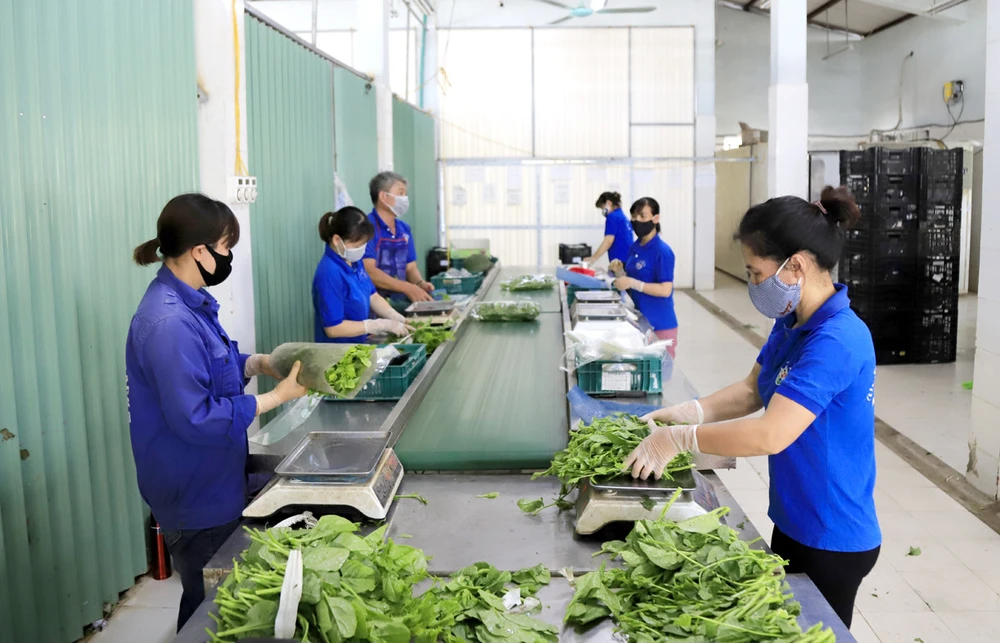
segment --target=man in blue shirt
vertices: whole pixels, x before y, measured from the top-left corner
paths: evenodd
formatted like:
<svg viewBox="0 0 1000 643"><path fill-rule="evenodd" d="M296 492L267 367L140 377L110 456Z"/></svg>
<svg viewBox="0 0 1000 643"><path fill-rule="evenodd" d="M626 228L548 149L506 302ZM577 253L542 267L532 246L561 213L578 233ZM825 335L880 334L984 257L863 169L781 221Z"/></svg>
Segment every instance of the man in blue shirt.
<svg viewBox="0 0 1000 643"><path fill-rule="evenodd" d="M410 226L401 219L409 210L406 178L393 172L386 171L376 175L369 183L370 195L374 208L369 217L375 228L375 234L369 242L363 260L366 271L380 294L388 298L415 301L432 301L430 294L434 286L424 280L418 266L415 246Z"/></svg>

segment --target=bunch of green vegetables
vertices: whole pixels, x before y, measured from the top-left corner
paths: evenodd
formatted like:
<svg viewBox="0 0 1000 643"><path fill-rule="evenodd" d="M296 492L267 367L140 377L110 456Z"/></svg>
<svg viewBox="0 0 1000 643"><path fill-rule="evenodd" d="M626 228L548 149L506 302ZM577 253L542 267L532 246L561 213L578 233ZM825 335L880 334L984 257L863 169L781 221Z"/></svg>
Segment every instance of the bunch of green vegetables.
<svg viewBox="0 0 1000 643"><path fill-rule="evenodd" d="M565 614L565 623L581 628L610 616L619 630L631 643L657 643L669 641L719 641L729 643L776 641L780 643L830 643L836 640L834 634L819 624L803 632L796 619L801 609L788 591L781 558L749 547L750 543L740 540L736 531L720 521L729 510L725 506L710 513L680 522L662 520L669 505L658 520L638 521L626 540L606 542L601 552L623 560L624 568L601 569L576 579L574 596Z"/></svg>
<svg viewBox="0 0 1000 643"><path fill-rule="evenodd" d="M501 289L513 292L517 292L547 290L554 288L556 281L554 277L547 275L524 275L506 280L501 283Z"/></svg>
<svg viewBox="0 0 1000 643"><path fill-rule="evenodd" d="M325 372L325 379L333 390L338 396L345 396L357 388L366 369L372 365L372 359L376 346L359 344L354 346L346 352L342 359L328 368Z"/></svg>
<svg viewBox="0 0 1000 643"><path fill-rule="evenodd" d="M472 314L475 319L485 322L531 321L537 318L540 313L540 308L538 304L533 302L498 301L478 303L475 307Z"/></svg>
<svg viewBox="0 0 1000 643"><path fill-rule="evenodd" d="M441 344L454 338L455 334L451 324L444 325L440 324L434 324L424 321L413 321L408 324L415 329L412 335L412 343L417 344L425 344L428 356L430 356L436 349Z"/></svg>
<svg viewBox="0 0 1000 643"><path fill-rule="evenodd" d="M215 601L219 614L210 614L216 624L216 632L208 632L214 643L230 642L253 636L272 636L288 554L294 549L302 550L303 568L302 593L297 615L296 640L317 643L363 642L386 643L479 641L486 643L502 640L541 643L557 640L556 629L527 615L507 613L502 602L509 583L519 584L521 596L529 596L548 580L547 572L535 568L504 574L484 562L456 573L446 584L437 582L420 597L413 596L414 585L428 578L426 558L421 550L385 539L385 526L363 538L357 535L359 525L338 516L324 516L312 530L273 529L262 532L248 529L253 543L218 590ZM512 639L506 632L516 632Z"/></svg>

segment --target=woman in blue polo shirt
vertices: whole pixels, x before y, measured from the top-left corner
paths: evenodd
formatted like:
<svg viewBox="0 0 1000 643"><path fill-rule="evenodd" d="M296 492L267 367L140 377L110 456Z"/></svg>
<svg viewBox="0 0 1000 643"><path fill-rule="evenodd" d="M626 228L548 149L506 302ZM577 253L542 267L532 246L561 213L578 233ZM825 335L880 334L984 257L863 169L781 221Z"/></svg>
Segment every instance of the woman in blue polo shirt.
<svg viewBox="0 0 1000 643"><path fill-rule="evenodd" d="M411 330L405 325L403 316L394 310L382 296L378 294L362 263L368 242L374 234L373 224L359 208L348 206L334 213L329 212L320 217L319 234L327 246L315 272L312 290L315 315L315 342L364 343L369 333L404 335ZM370 320L373 311L378 318Z"/></svg>
<svg viewBox="0 0 1000 643"><path fill-rule="evenodd" d="M615 288L627 291L638 309L648 320L658 338L671 341L668 350L671 357L675 357L678 332L678 324L672 299L675 259L673 251L660 236L660 210L658 202L649 196L636 201L631 207L631 227L639 238L629 249L626 261L612 261L609 268L618 277L615 281Z"/></svg>
<svg viewBox="0 0 1000 643"><path fill-rule="evenodd" d="M616 192L605 192L600 195L595 204L596 208L600 208L605 218L605 237L595 253L584 260L591 264L607 253L610 261L618 261L624 263L627 259L629 251L635 239L629 220L624 214L621 208L621 195Z"/></svg>
<svg viewBox="0 0 1000 643"><path fill-rule="evenodd" d="M657 426L625 462L634 477L660 476L666 463L680 451L736 457L768 455L770 476L769 518L774 522L771 549L789 562L787 572L807 574L847 626L851 624L854 601L860 584L876 563L882 540L873 495L875 481L874 420L875 355L870 331L851 309L846 286L832 282L831 273L840 256L845 231L861 218L858 207L843 189L826 188L819 203L809 203L797 197L775 198L748 210L736 231L748 271L750 299L761 313L777 321L749 376L712 395L651 413L646 419L677 426ZM763 417L747 417L764 407Z"/></svg>
<svg viewBox="0 0 1000 643"><path fill-rule="evenodd" d="M237 527L250 491L246 472L248 448L246 432L255 417L308 392L296 382L299 365L270 392L256 396L244 394L247 380L259 374L275 375L265 354L243 355L218 321L219 303L204 289L222 283L232 271L233 250L240 237L239 223L228 205L200 194L186 194L174 198L163 208L157 223L157 237L138 246L133 253L134 262L142 266L163 262L137 308L129 329L125 355L130 434L140 494L165 533L165 541L181 579L183 589L177 621L178 631L205 599L202 568Z"/></svg>

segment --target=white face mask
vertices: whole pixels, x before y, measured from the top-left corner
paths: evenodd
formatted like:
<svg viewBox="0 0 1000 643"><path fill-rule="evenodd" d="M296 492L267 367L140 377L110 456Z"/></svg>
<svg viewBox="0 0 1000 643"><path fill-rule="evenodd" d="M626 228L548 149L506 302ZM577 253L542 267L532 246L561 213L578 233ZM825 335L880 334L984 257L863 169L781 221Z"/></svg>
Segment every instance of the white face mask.
<svg viewBox="0 0 1000 643"><path fill-rule="evenodd" d="M402 217L409 211L409 201L408 196L398 195L393 195L395 200L394 204L388 206L395 216Z"/></svg>
<svg viewBox="0 0 1000 643"><path fill-rule="evenodd" d="M357 248L347 248L345 244L341 241L342 250L338 252L344 259L352 264L362 259L366 250L366 246L362 246Z"/></svg>

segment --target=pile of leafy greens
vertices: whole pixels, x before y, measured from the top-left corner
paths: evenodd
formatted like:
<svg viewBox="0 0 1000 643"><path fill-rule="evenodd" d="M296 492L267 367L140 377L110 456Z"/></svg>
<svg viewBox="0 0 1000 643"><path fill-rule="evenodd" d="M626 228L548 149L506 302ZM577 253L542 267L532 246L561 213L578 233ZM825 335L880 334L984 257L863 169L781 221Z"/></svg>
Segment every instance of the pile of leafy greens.
<svg viewBox="0 0 1000 643"><path fill-rule="evenodd" d="M213 643L230 642L250 637L273 636L286 562L292 549L302 550L303 566L302 594L297 615L296 640L315 643L368 642L376 643L495 642L546 643L559 640L557 629L527 614L506 610L503 598L514 589L520 597L530 597L551 579L542 566L513 573L500 571L482 562L458 572L445 582L437 581L421 596L414 596L414 585L429 578L426 558L421 550L385 539L385 526L365 537L357 536L359 525L338 516L324 516L313 529L294 530L285 528L262 531L248 530L253 543L218 590L215 602L219 614L211 613L217 632L208 631Z"/></svg>
<svg viewBox="0 0 1000 643"><path fill-rule="evenodd" d="M328 368L325 372L325 379L335 393L342 397L352 392L358 387L365 372L372 364L373 355L376 349L374 345L359 344L351 347L339 361Z"/></svg>
<svg viewBox="0 0 1000 643"><path fill-rule="evenodd" d="M575 593L565 616L565 623L581 628L610 617L630 643L655 643L671 641L746 643L771 640L781 643L832 643L836 636L819 624L803 632L796 619L800 609L785 584L782 558L750 547L750 543L740 540L737 532L719 520L729 511L725 506L707 514L679 522L663 520L669 504L659 520L638 521L625 541L605 542L601 552L623 560L624 568L602 568L575 579Z"/></svg>
<svg viewBox="0 0 1000 643"><path fill-rule="evenodd" d="M444 325L440 324L432 324L429 322L413 321L408 324L415 329L412 335L412 342L415 344L425 344L428 356L432 354L441 344L454 338L455 334L451 324Z"/></svg>
<svg viewBox="0 0 1000 643"><path fill-rule="evenodd" d="M545 290L550 290L554 288L556 283L555 278L549 275L524 275L506 280L501 284L501 289L513 292L519 292Z"/></svg>
<svg viewBox="0 0 1000 643"><path fill-rule="evenodd" d="M531 321L537 318L540 313L540 307L536 302L495 301L491 302L483 302L476 305L471 315L479 321L488 322Z"/></svg>

